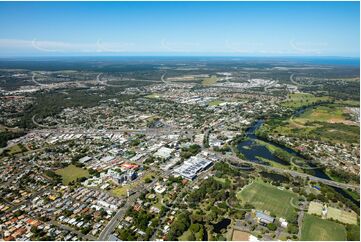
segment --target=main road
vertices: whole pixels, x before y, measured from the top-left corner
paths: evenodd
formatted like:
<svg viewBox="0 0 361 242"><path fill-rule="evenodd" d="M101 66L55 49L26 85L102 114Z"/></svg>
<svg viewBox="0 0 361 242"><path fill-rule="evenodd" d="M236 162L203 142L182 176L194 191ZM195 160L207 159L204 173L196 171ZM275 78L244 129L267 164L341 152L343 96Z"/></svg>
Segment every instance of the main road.
<svg viewBox="0 0 361 242"><path fill-rule="evenodd" d="M107 129L101 130L97 129L67 128L59 128L35 129L31 131L32 133L43 134L47 133L72 134L112 134L133 133L142 133L150 135L162 134L166 135L167 134L181 133L184 132L191 133L198 132L201 130L195 129L179 129L172 127L168 127L170 128L153 128L133 129L129 129L125 128L119 129Z"/></svg>
<svg viewBox="0 0 361 242"><path fill-rule="evenodd" d="M115 215L109 222L105 227L99 236L99 241L104 241L109 239L109 236L119 224L120 220L125 214L127 210L131 207L143 192L147 190L151 187L157 182L158 182L158 179L154 179L152 182L146 185L142 184L136 188L136 193L127 198L125 205L119 209Z"/></svg>

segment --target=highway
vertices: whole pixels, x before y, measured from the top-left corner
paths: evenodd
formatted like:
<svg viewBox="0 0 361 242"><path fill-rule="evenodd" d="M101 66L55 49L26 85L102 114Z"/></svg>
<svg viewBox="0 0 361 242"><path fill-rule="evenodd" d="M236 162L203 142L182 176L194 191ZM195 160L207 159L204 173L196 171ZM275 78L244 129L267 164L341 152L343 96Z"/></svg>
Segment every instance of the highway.
<svg viewBox="0 0 361 242"><path fill-rule="evenodd" d="M39 86L47 86L44 84L40 83L35 80L35 72L33 72L32 81L33 83Z"/></svg>
<svg viewBox="0 0 361 242"><path fill-rule="evenodd" d="M164 79L164 78L166 74L165 72L161 77L161 81L167 85L169 85L171 84Z"/></svg>

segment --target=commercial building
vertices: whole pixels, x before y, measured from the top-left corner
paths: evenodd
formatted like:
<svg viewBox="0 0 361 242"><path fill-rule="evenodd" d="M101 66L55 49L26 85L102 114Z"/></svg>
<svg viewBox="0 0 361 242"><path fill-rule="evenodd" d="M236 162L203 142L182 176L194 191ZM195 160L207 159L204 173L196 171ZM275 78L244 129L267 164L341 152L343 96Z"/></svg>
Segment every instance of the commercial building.
<svg viewBox="0 0 361 242"><path fill-rule="evenodd" d="M155 154L154 152L154 157L160 158L165 160L169 159L174 151L174 149L172 149L165 147L161 147Z"/></svg>
<svg viewBox="0 0 361 242"><path fill-rule="evenodd" d="M188 160L184 161L184 163L180 166L174 169L174 173L178 174L185 178L189 180L192 180L198 175L196 174L206 169L211 166L212 162L211 160L206 159L199 155L196 156L190 157Z"/></svg>
<svg viewBox="0 0 361 242"><path fill-rule="evenodd" d="M260 211L256 211L256 216L259 222L259 223L264 224L269 224L274 222L275 218Z"/></svg>

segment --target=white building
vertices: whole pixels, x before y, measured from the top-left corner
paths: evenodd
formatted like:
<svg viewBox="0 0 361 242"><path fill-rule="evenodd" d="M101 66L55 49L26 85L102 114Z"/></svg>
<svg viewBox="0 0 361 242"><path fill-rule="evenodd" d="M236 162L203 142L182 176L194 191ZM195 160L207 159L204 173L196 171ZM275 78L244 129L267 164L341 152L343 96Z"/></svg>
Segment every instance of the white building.
<svg viewBox="0 0 361 242"><path fill-rule="evenodd" d="M212 161L206 159L199 155L191 157L188 160L184 161L184 163L180 166L174 169L174 172L180 175L185 178L190 180L194 179L197 175L197 173L206 169L212 164Z"/></svg>
<svg viewBox="0 0 361 242"><path fill-rule="evenodd" d="M174 151L174 149L172 149L165 147L161 147L155 154L154 152L154 156L158 158L164 159L165 160L169 159Z"/></svg>

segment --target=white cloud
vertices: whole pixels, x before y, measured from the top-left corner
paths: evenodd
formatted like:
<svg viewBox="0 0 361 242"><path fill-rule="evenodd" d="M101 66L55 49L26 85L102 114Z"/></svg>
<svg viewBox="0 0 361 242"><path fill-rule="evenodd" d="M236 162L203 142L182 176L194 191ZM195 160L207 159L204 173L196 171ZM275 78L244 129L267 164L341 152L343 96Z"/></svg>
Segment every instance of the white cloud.
<svg viewBox="0 0 361 242"><path fill-rule="evenodd" d="M11 39L0 39L0 49L7 50L22 50L48 52L80 52L89 53L96 52L113 53L130 51L133 46L134 48L134 43L110 42L104 42L99 40L93 43L76 43L55 41L51 41L32 39L34 40Z"/></svg>
<svg viewBox="0 0 361 242"><path fill-rule="evenodd" d="M200 46L200 44L195 42L170 42L165 39L162 39L161 41L161 45L163 49L173 52L190 52L195 51L194 48L199 48Z"/></svg>

